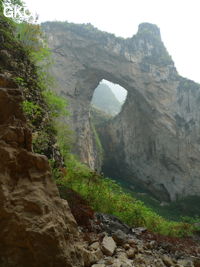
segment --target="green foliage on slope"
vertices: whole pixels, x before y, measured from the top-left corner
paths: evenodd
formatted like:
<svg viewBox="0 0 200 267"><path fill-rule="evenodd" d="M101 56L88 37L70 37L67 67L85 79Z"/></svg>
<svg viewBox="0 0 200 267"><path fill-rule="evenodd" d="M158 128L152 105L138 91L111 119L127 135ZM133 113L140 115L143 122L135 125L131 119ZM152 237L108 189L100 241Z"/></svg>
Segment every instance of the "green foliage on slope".
<svg viewBox="0 0 200 267"><path fill-rule="evenodd" d="M46 155L52 164L53 168L57 168L62 167L64 163L59 150L57 142L58 131L69 131L62 126L60 126L60 122L55 120L60 116L66 116L67 114L66 108L67 104L65 100L62 99L48 89L54 84L54 82L48 71L48 67L51 62L49 50L43 37L43 34L39 25L34 24L32 20L28 20L23 19L23 16L17 21L8 18L3 15L2 1L0 1L1 6L0 21L0 71L3 75L8 74L23 92L24 100L22 104L22 107L33 136L33 150L38 153ZM11 4L18 2L17 5L24 6L22 2L12 0L14 1L4 1Z"/></svg>
<svg viewBox="0 0 200 267"><path fill-rule="evenodd" d="M183 221L184 218L190 218L189 221L199 222L200 220L200 206L196 204L200 202L200 197L196 196L189 196L171 203L165 203L164 205L160 205L160 202L153 198L147 194L142 194L134 192L131 193L134 195L143 202L144 202L146 206L150 207L152 209L157 213L166 218L169 220Z"/></svg>
<svg viewBox="0 0 200 267"><path fill-rule="evenodd" d="M23 42L22 36L18 36L13 34L17 29L15 23L1 15L0 26L0 34L3 38L4 42L0 43L2 49L4 48L13 58L17 58L16 64L10 64L13 62L5 62L1 61L1 71L13 71L13 78L23 90L25 99L22 105L33 134L34 151L45 154L50 160L57 183L72 188L81 194L91 205L95 210L116 215L125 222L132 226L145 226L153 231L168 235L179 236L183 236L190 235L195 228L188 223L183 223L171 222L163 218L128 193L124 192L120 186L108 178L104 178L77 161L70 152L71 136L70 130L62 125L62 120L56 120L60 116L67 116L66 109L67 104L64 100L47 90L51 79L48 75L46 69L46 61L44 64L44 59L48 54L44 47L38 38L40 35L36 30L35 43ZM60 166L55 164L54 154L55 150L51 150L54 146L59 146L65 161L67 168L60 173ZM29 35L24 34L23 38L29 38ZM44 48L38 51L38 45ZM31 39L34 31L31 31ZM41 65L37 63L42 61Z"/></svg>
<svg viewBox="0 0 200 267"><path fill-rule="evenodd" d="M160 216L151 209L145 206L143 202L138 200L124 191L122 189L117 183L108 178L105 178L95 172L91 171L90 169L73 158L68 159L67 171L65 177L57 179L57 183L64 186L71 188L83 196L94 209L96 211L115 215L123 221L133 227L140 226L144 226L153 231L165 235L176 236L181 237L191 235L196 228L187 222L176 222L167 220Z"/></svg>

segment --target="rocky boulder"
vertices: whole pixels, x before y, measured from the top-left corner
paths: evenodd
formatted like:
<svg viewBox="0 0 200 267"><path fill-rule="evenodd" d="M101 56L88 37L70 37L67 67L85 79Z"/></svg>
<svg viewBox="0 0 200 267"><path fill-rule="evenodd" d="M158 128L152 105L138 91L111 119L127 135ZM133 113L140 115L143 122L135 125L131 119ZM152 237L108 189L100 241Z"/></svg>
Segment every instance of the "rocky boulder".
<svg viewBox="0 0 200 267"><path fill-rule="evenodd" d="M110 256L112 256L113 255L116 248L116 244L112 237L105 236L103 239L101 246L102 246L102 251L103 251L105 255Z"/></svg>
<svg viewBox="0 0 200 267"><path fill-rule="evenodd" d="M8 80L0 75L0 176L0 199L1 203L0 210L0 265L8 267L32 267L57 266L62 267L71 266L83 266L84 264L82 256L76 248L76 241L79 237L77 230L77 225L66 201L60 199L57 188L51 177L51 171L46 157L32 153L31 133L27 127L23 114L21 105L22 99L22 93L20 89L13 86L13 82Z"/></svg>

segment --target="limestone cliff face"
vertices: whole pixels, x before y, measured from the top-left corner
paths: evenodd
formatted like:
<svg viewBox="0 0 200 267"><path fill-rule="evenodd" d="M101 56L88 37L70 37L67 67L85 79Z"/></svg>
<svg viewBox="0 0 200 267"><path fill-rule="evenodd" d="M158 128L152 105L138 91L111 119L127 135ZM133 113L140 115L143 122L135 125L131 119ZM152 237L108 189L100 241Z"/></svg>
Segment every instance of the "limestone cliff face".
<svg viewBox="0 0 200 267"><path fill-rule="evenodd" d="M90 114L89 107L93 92L101 80L105 79L123 86L128 92L127 100L120 114L101 131L101 135L104 146L105 156L104 169L113 176L126 178L129 182L140 183L159 198L167 200L174 200L178 197L183 197L189 195L200 195L200 137L199 133L200 117L200 86L189 80L183 78L178 75L173 62L162 43L159 29L154 25L146 23L141 24L136 35L128 39L117 38L113 35L96 30L89 25L79 25L63 23L45 23L43 27L48 35L50 45L54 54L55 64L52 71L59 81L57 91L69 99L72 116L72 124L77 134L77 152L83 161L87 163L94 168L96 164L96 158L90 123Z"/></svg>

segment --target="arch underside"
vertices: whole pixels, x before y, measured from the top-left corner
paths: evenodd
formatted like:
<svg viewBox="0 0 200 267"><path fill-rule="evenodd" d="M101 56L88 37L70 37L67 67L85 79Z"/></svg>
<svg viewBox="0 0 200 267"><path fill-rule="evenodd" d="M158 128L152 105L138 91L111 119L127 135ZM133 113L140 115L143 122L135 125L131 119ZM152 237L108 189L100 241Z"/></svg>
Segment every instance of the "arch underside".
<svg viewBox="0 0 200 267"><path fill-rule="evenodd" d="M104 166L104 170L112 176L118 179L124 179L130 184L139 184L160 199L171 200L189 195L200 195L200 153L199 140L200 89L198 85L195 86L192 82L179 76L176 71L173 62L169 60L161 64L156 57L162 58L165 48L157 32L151 36L143 36L140 31L133 39L123 40L103 33L102 38L98 38L89 33L85 36L70 28L64 29L53 23L47 23L44 27L49 38L49 44L53 51L54 61L52 72L58 80L57 92L69 99L71 115L71 124L76 134L76 146L75 150L83 162L87 163L92 169ZM99 133L104 150L104 162L100 159L93 132L91 128L89 107L94 90L102 79L118 84L128 90L128 96L121 113L99 130Z"/></svg>

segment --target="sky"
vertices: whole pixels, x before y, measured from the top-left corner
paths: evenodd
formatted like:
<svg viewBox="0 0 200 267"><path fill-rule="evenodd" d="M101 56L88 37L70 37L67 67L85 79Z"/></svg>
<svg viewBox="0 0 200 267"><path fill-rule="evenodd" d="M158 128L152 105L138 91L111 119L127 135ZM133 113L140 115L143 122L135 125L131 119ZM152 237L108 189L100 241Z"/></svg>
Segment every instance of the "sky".
<svg viewBox="0 0 200 267"><path fill-rule="evenodd" d="M162 39L169 53L172 57L179 74L200 83L200 70L199 66L200 62L200 0L114 0L58 0L54 1L46 0L24 0L30 10L39 14L40 22L56 20L59 21L65 21L77 23L90 23L101 30L106 31L125 38L133 36L137 31L139 23L148 22L156 24L160 28Z"/></svg>

